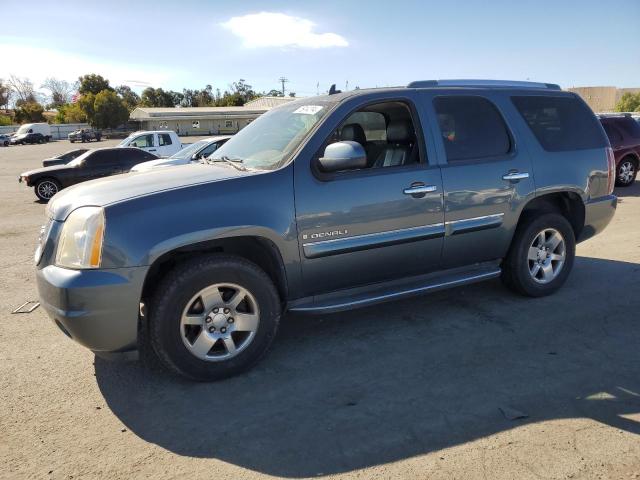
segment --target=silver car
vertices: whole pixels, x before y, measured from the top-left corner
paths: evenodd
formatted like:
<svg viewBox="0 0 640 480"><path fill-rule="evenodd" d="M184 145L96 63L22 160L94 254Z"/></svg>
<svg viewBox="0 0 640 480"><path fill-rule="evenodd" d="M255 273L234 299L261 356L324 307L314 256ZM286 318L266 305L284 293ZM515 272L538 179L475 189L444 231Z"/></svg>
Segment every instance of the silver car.
<svg viewBox="0 0 640 480"><path fill-rule="evenodd" d="M145 162L132 167L131 172L136 172L147 171L154 168L166 167L187 164L191 162L196 162L203 158L208 157L232 137L228 135L223 136L214 136L196 142L187 146L170 157Z"/></svg>

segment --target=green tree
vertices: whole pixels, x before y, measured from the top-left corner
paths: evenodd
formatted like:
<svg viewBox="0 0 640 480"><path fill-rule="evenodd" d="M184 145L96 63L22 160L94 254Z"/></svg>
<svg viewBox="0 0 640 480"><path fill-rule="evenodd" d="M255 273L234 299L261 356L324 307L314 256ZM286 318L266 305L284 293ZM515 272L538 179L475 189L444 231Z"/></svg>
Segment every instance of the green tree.
<svg viewBox="0 0 640 480"><path fill-rule="evenodd" d="M280 97L283 96L282 91L274 89L272 89L265 95L270 96Z"/></svg>
<svg viewBox="0 0 640 480"><path fill-rule="evenodd" d="M93 125L98 128L115 128L127 121L129 117L129 112L122 99L112 90L105 89L95 96Z"/></svg>
<svg viewBox="0 0 640 480"><path fill-rule="evenodd" d="M77 100L77 104L81 111L83 112L86 119L90 124L93 124L95 111L94 107L95 99L96 95L90 92L81 95Z"/></svg>
<svg viewBox="0 0 640 480"><path fill-rule="evenodd" d="M104 90L113 90L113 88L109 85L109 81L100 75L96 74L87 74L78 78L79 86L78 90L80 94L86 94L90 93L96 95Z"/></svg>
<svg viewBox="0 0 640 480"><path fill-rule="evenodd" d="M4 115L0 115L0 126L5 126L10 125L12 124L12 120L10 116Z"/></svg>
<svg viewBox="0 0 640 480"><path fill-rule="evenodd" d="M126 107L130 111L137 107L141 100L140 96L136 93L128 86L122 85L123 86L116 87L115 91L122 99Z"/></svg>
<svg viewBox="0 0 640 480"><path fill-rule="evenodd" d="M20 123L42 122L46 120L43 115L44 109L42 105L36 102L22 102L15 110L15 122Z"/></svg>
<svg viewBox="0 0 640 480"><path fill-rule="evenodd" d="M615 107L615 111L620 112L631 112L640 111L640 92L634 93L626 92L628 93L624 93Z"/></svg>
<svg viewBox="0 0 640 480"><path fill-rule="evenodd" d="M86 115L77 102L72 104L66 104L58 107L58 111L54 119L54 123L60 123L58 124L69 123L83 123L87 121Z"/></svg>
<svg viewBox="0 0 640 480"><path fill-rule="evenodd" d="M11 92L11 88L9 84L4 80L0 78L0 107L3 107L4 109L8 109Z"/></svg>
<svg viewBox="0 0 640 480"><path fill-rule="evenodd" d="M165 91L161 88L155 88L149 87L142 91L140 105L147 107L174 107L174 100L172 92Z"/></svg>

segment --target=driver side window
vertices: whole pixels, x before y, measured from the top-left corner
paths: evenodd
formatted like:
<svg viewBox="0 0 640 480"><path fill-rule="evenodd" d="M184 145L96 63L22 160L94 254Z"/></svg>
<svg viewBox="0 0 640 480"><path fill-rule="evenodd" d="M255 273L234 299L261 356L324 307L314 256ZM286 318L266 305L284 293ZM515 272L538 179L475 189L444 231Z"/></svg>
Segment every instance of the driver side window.
<svg viewBox="0 0 640 480"><path fill-rule="evenodd" d="M149 134L147 135L143 135L138 137L131 142L130 146L140 148L153 147L154 145L153 134Z"/></svg>
<svg viewBox="0 0 640 480"><path fill-rule="evenodd" d="M351 141L359 143L364 149L366 153L366 165L363 169L394 167L413 165L421 162L421 157L415 125L410 108L406 103L395 101L370 105L350 114L331 135L327 144L342 141Z"/></svg>

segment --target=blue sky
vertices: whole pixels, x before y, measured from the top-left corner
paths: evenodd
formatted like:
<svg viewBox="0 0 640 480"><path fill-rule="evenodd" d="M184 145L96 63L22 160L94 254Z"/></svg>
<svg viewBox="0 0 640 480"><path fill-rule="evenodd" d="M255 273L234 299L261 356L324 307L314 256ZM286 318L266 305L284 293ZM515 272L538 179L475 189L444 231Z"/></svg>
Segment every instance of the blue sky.
<svg viewBox="0 0 640 480"><path fill-rule="evenodd" d="M260 91L279 88L278 77L285 76L291 80L287 87L302 96L315 94L318 81L322 92L333 82L344 89L347 80L350 88L405 84L414 79L451 78L480 78L530 80L560 83L563 87L597 85L640 87L640 0L583 1L400 1L257 1L229 2L184 0L126 1L30 2L28 15L24 10L24 1L2 0L2 12L23 12L2 23L0 31L0 78L11 74L32 79L37 87L48 75L73 81L81 73L100 73L116 85L126 83L139 91L147 85L169 89L200 88L207 84L223 89L241 77Z"/></svg>

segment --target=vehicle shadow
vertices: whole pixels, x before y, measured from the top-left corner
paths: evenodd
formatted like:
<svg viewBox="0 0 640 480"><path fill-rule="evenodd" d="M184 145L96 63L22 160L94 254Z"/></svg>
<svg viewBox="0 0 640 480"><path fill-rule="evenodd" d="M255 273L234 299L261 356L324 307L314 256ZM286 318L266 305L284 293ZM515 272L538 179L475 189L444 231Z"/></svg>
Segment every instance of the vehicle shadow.
<svg viewBox="0 0 640 480"><path fill-rule="evenodd" d="M613 194L620 198L629 197L640 197L640 179L631 185L627 187L615 187Z"/></svg>
<svg viewBox="0 0 640 480"><path fill-rule="evenodd" d="M190 383L163 372L146 370L138 363L112 363L96 358L95 368L98 385L110 408L133 433L179 455L216 458L252 470L278 476L299 477L334 474L395 461L453 446L533 422L564 418L588 418L640 435L640 423L624 417L640 411L640 345L639 296L620 292L637 292L640 285L640 264L577 257L574 271L564 288L554 296L535 300L512 295L495 281L351 312L314 317L292 316L285 318L270 355L248 374L213 384ZM508 420L499 409L511 408L527 414L528 419Z"/></svg>

